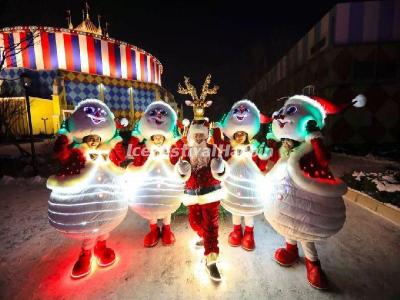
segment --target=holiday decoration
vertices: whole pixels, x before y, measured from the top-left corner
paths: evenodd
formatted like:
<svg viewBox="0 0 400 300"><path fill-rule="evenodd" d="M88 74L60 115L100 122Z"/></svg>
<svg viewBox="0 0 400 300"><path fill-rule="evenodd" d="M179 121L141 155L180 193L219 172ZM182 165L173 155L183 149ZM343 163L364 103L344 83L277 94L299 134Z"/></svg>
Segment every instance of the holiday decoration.
<svg viewBox="0 0 400 300"><path fill-rule="evenodd" d="M325 239L338 232L342 227L345 221L345 205L342 197L348 187L339 179L334 177L329 168L329 155L323 144L321 130L324 126L326 115L336 113L350 106L361 107L365 104L365 97L361 95L357 96L352 102L341 105L335 105L324 99L316 97L311 98L303 95L296 95L288 99L283 107L273 115L272 134L277 140L281 141L280 158L274 167L265 177L265 185L269 191L265 196L265 217L270 223L286 240L286 247L278 249L275 254L275 261L284 266L290 266L298 260L298 253L297 242L301 243L306 258L307 274L308 281L313 287L321 289L327 288L327 280L321 268L314 242Z"/></svg>
<svg viewBox="0 0 400 300"><path fill-rule="evenodd" d="M193 101L187 100L186 104L193 107L194 119L191 123L186 133L186 139L181 140L183 142L187 141L188 147L187 151L183 151L182 158L178 163L178 171L183 175L182 171L186 169L186 165L190 162L191 173L185 187L185 195L182 202L189 207L189 222L192 228L199 236L202 240L198 242L198 246L204 247L204 254L206 257L206 269L209 274L211 279L215 281L221 281L221 276L217 264L217 260L219 252L218 239L219 202L223 195L223 191L221 190L220 181L226 173L226 163L222 159L216 146L207 143L209 136L209 123L204 116L205 108L210 106L213 102L206 99L207 94L216 94L218 87L216 86L211 89L208 87L212 76L208 75L202 89L200 97L197 96L197 91L190 83L189 78L185 77L185 82L186 88L178 87L178 92L182 94L188 94L192 96Z"/></svg>
<svg viewBox="0 0 400 300"><path fill-rule="evenodd" d="M50 224L59 231L72 238L83 240L81 254L72 272L72 277L79 278L87 275L90 271L90 261L93 247L100 266L106 266L112 264L115 260L114 250L106 247L106 240L110 232L121 223L127 213L127 203L120 188L122 171L118 166L125 158L125 152L115 126L113 114L103 102L95 99L89 99L79 103L70 117L65 123L55 144L55 151L61 165L61 170L58 175L49 177L47 187L52 190L49 202L48 216Z"/></svg>
<svg viewBox="0 0 400 300"><path fill-rule="evenodd" d="M190 174L190 166L186 165L186 169L181 171L182 177L178 172L175 165L179 158L179 146L173 145L177 138L177 117L175 111L166 103L162 101L156 101L149 105L134 132L129 144L129 154L133 159L132 165L128 169L127 195L131 209L143 217L149 220L150 226L150 231L145 237L144 242L144 246L149 247L155 246L158 242L160 235L160 231L157 225L157 219L163 219L162 236L162 241L164 245L174 244L175 238L170 228L171 214L179 208L183 194L184 186L184 182ZM132 190L131 186L131 182L137 182ZM170 151L176 149L176 154Z"/></svg>
<svg viewBox="0 0 400 300"><path fill-rule="evenodd" d="M225 117L221 124L226 140L221 136L218 128L214 129L214 141L218 146L222 146L229 166L227 176L222 182L225 195L221 201L221 205L232 214L232 220L234 225L234 229L229 236L229 244L232 246L241 246L246 250L254 250L255 244L253 230L254 224L253 217L263 212L263 200L260 190L263 194L270 192L263 187L263 175L261 172L266 170L268 160L272 153L271 149L260 144L252 138L257 134L260 128L260 113L255 104L248 100L242 100L235 103L229 112ZM241 224L241 217L245 218L245 224L244 237Z"/></svg>

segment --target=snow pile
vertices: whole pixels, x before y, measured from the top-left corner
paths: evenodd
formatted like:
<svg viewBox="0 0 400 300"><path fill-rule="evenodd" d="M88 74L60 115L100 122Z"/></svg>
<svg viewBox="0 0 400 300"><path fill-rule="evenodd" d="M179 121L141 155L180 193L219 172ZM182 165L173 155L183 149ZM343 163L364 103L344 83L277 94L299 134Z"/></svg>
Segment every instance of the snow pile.
<svg viewBox="0 0 400 300"><path fill-rule="evenodd" d="M400 192L399 172L397 172L388 170L383 173L378 173L374 172L366 173L362 171L359 172L355 171L352 174L355 180L360 181L365 178L376 185L376 189L381 192L386 192L391 193Z"/></svg>

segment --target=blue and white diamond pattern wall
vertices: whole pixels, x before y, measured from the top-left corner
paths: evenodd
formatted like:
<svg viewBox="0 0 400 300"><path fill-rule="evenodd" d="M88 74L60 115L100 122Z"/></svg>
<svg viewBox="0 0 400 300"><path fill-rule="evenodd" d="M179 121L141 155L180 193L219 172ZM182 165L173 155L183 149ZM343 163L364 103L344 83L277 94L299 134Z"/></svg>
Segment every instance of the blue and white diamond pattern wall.
<svg viewBox="0 0 400 300"><path fill-rule="evenodd" d="M130 110L129 89L125 87L122 87L106 85L104 87L104 93L105 103L113 110Z"/></svg>
<svg viewBox="0 0 400 300"><path fill-rule="evenodd" d="M94 83L87 83L71 81L65 81L65 85L67 104L75 106L76 105L81 101L88 98L94 98L98 99L99 97L99 92L98 85Z"/></svg>
<svg viewBox="0 0 400 300"><path fill-rule="evenodd" d="M141 89L135 89L133 90L134 96L134 105L135 111L145 111L145 110L149 104L155 100L155 93L153 90Z"/></svg>

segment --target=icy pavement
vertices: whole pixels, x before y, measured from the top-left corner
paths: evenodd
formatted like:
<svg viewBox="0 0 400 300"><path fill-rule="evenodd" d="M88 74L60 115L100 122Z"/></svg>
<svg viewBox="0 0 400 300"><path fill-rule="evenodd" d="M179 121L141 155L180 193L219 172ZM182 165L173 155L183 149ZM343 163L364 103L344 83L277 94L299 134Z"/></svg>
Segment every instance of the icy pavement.
<svg viewBox="0 0 400 300"><path fill-rule="evenodd" d="M9 184L0 186L0 298L5 299L183 299L324 299L344 298L392 299L400 297L400 229L383 219L352 203L347 203L348 217L345 226L341 232L326 242L318 244L321 260L332 287L330 292L319 292L308 285L303 261L291 268L281 268L272 259L275 249L283 244L283 240L264 220L262 216L256 218L255 233L257 247L254 252L246 252L240 248L228 247L227 240L231 227L229 219L222 220L220 232L221 263L224 279L219 285L209 282L201 261L203 251L193 248L195 235L188 227L186 217L179 217L173 221L172 225L177 241L173 246L165 247L160 244L148 250L142 246L142 239L148 229L146 221L130 211L123 224L112 233L108 243L118 252L118 262L107 270L98 268L86 278L77 281L70 279L69 273L79 252L79 242L65 238L47 224L47 203L49 192L38 184Z"/></svg>

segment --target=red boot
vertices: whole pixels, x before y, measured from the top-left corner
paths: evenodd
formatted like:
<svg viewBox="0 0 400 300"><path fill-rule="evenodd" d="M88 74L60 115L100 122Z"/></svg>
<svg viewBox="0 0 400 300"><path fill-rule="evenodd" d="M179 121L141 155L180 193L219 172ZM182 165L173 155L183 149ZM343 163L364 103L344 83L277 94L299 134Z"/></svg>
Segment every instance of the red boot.
<svg viewBox="0 0 400 300"><path fill-rule="evenodd" d="M115 251L110 248L106 247L106 240L102 240L104 241L97 241L97 243L95 247L94 248L94 254L97 258L97 262L99 266L104 267L106 267L112 265L115 261Z"/></svg>
<svg viewBox="0 0 400 300"><path fill-rule="evenodd" d="M245 226L244 235L241 244L242 248L248 251L253 251L255 248L254 233L253 231L254 227Z"/></svg>
<svg viewBox="0 0 400 300"><path fill-rule="evenodd" d="M144 246L147 247L154 247L158 243L160 236L160 230L157 224L150 224L150 232L145 236L144 241Z"/></svg>
<svg viewBox="0 0 400 300"><path fill-rule="evenodd" d="M312 261L306 258L305 259L306 266L307 272L307 277L309 284L313 287L317 289L327 289L328 287L328 282L325 274L321 268L320 262L319 260L315 261Z"/></svg>
<svg viewBox="0 0 400 300"><path fill-rule="evenodd" d="M240 224L238 225L234 225L233 230L229 235L228 242L230 246L235 247L239 246L241 245L242 237L243 237L242 228Z"/></svg>
<svg viewBox="0 0 400 300"><path fill-rule="evenodd" d="M71 275L72 278L77 279L84 277L90 273L91 269L91 258L92 254L91 250L85 250L82 248L80 255L72 270Z"/></svg>
<svg viewBox="0 0 400 300"><path fill-rule="evenodd" d="M286 248L280 248L276 250L275 254L275 258L276 262L282 266L287 267L291 266L297 262L299 258L297 245L293 245L288 243L286 243Z"/></svg>
<svg viewBox="0 0 400 300"><path fill-rule="evenodd" d="M175 237L172 231L171 230L170 225L163 225L162 230L162 244L165 246L172 245L175 241Z"/></svg>

